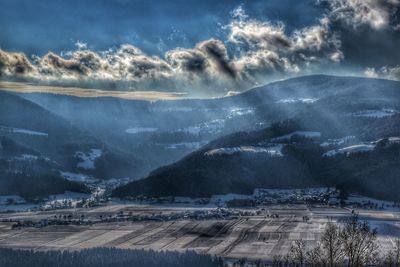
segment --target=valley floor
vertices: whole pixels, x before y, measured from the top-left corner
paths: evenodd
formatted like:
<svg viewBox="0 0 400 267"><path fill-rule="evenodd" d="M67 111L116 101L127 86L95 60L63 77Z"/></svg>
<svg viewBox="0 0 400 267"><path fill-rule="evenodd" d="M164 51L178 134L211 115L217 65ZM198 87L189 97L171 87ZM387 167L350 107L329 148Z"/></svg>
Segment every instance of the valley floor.
<svg viewBox="0 0 400 267"><path fill-rule="evenodd" d="M157 214L163 215L182 214L186 212L218 212L213 208L197 208L139 205L113 205L87 209L79 209L56 211L13 213L0 214L0 246L9 248L43 250L76 250L95 247L109 247L179 251L193 250L202 253L207 253L222 256L227 259L237 259L241 258L271 260L274 255L283 255L287 253L292 242L298 239L302 239L311 245L316 243L329 219L339 222L351 214L352 210L348 209L321 207L311 207L304 205L276 205L240 210L241 215L230 219L223 219L213 218L205 220L191 219L186 216L171 220L155 220ZM362 220L368 220L372 227L378 229L380 248L384 251L392 248L396 237L400 237L400 211L372 210L355 210ZM62 216L70 213L75 217L80 217L94 222L100 218L110 218L127 214L131 216L152 216L153 220L137 221L120 220L110 221L103 220L98 223L79 225L75 224L59 225L50 225L43 227L11 227L17 221L41 221ZM304 216L309 217L308 221L304 220ZM242 215L247 212L248 216Z"/></svg>

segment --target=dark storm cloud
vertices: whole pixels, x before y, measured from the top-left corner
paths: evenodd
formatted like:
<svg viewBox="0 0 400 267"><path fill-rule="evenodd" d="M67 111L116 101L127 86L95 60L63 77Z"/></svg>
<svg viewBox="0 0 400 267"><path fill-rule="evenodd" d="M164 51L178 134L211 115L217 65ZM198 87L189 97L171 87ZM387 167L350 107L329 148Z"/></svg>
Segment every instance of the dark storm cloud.
<svg viewBox="0 0 400 267"><path fill-rule="evenodd" d="M3 76L23 75L32 71L34 68L30 62L23 53L8 53L0 49L0 77Z"/></svg>
<svg viewBox="0 0 400 267"><path fill-rule="evenodd" d="M201 73L206 70L208 66L208 62L204 55L199 51L195 49L175 49L177 50L169 51L166 55L166 59L170 62L172 67L179 71L184 71L188 72Z"/></svg>
<svg viewBox="0 0 400 267"><path fill-rule="evenodd" d="M214 39L209 39L211 40L204 41L196 45L194 49L186 49L180 48L167 52L166 57L167 61L171 64L171 66L177 70L182 71L198 73L203 73L208 72L209 74L222 75L226 75L228 78L235 79L236 75L236 72L230 61L226 47L222 41Z"/></svg>
<svg viewBox="0 0 400 267"><path fill-rule="evenodd" d="M233 79L235 79L237 75L236 71L232 65L229 59L228 52L226 46L219 40L212 39L201 43L197 45L198 50L202 51L214 66L217 72L224 74Z"/></svg>

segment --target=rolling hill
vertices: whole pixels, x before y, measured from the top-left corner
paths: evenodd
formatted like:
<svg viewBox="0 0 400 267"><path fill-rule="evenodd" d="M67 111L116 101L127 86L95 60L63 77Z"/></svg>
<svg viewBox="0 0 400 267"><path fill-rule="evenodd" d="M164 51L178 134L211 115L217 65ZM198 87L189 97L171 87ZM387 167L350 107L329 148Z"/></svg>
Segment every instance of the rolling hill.
<svg viewBox="0 0 400 267"><path fill-rule="evenodd" d="M141 194L151 196L171 196L207 197L214 194L237 193L251 194L255 188L285 188L317 186L335 186L377 197L393 199L398 200L397 191L390 184L400 185L398 176L399 150L398 137L400 133L400 83L382 80L359 78L348 78L324 76L310 76L285 81L254 89L233 98L255 105L258 115L264 114L272 125L263 129L238 132L218 138L175 163L159 168L143 179L133 182L114 191L114 196L137 196Z"/></svg>

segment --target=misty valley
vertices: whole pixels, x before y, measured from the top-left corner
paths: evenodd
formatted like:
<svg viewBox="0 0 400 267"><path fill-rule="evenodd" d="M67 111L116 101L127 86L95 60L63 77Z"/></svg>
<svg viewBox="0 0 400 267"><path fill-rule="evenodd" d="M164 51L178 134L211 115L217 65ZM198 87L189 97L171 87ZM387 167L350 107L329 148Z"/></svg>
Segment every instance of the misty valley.
<svg viewBox="0 0 400 267"><path fill-rule="evenodd" d="M104 196L131 198L141 196L149 198L172 197L204 198L232 193L250 195L258 188L277 189L320 187L334 187L348 193L355 193L390 201L400 201L396 190L400 140L399 127L400 110L398 82L360 78L350 78L327 76L307 76L270 84L235 96L221 98L147 101L104 97L87 98L49 94L27 94L2 92L0 112L2 195L19 196L29 202L40 202L54 195L68 191L88 194L101 191ZM18 183L22 178L26 183Z"/></svg>
<svg viewBox="0 0 400 267"><path fill-rule="evenodd" d="M56 250L82 250L89 255L99 255L98 247L125 249L135 249L130 252L119 250L112 252L129 255L132 259L143 259L143 266L158 266L144 261L143 251L171 251L171 254L158 255L160 261L169 260L177 264L170 266L187 266L187 262L201 260L208 266L251 264L283 266L298 261L298 253L319 243L326 235L332 220L346 229L347 219L355 215L371 224L368 229L377 229L376 241L383 256L396 249L395 239L399 238L400 197L398 193L400 185L400 83L381 79L311 75L275 82L236 95L210 99L136 100L113 97L83 97L46 93L0 92L0 230L1 254L11 262L20 252L9 248L39 251L28 256L43 260ZM175 251L196 253L181 257Z"/></svg>

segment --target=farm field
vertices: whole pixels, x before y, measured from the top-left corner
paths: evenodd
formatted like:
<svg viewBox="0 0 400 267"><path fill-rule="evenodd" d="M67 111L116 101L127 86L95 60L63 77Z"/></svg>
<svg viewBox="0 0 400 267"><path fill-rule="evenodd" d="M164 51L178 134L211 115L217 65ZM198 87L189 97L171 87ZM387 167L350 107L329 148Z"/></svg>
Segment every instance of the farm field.
<svg viewBox="0 0 400 267"><path fill-rule="evenodd" d="M200 220L183 218L171 220L119 221L97 223L90 225L51 225L44 227L23 227L16 229L12 229L12 223L7 221L24 220L43 220L66 214L74 214L74 216L83 216L87 220L94 220L100 216L107 218L119 214L141 215L158 214L180 214L184 212L194 212L200 210L213 210L212 208L194 207L180 207L137 205L111 205L97 208L42 212L8 213L0 214L0 247L42 250L76 250L95 247L109 247L179 251L193 250L202 253L208 253L234 259L242 258L272 260L273 256L286 254L294 240L302 239L309 245L316 244L329 219L340 221L351 215L351 210L338 208L314 207L300 205L282 205L258 207L258 211L248 216L240 216L234 219L214 219ZM362 220L368 220L371 226L378 229L380 246L383 251L391 249L395 238L400 236L400 212L384 210L356 210ZM241 211L256 211L256 208ZM308 217L308 221L303 220L304 215Z"/></svg>

